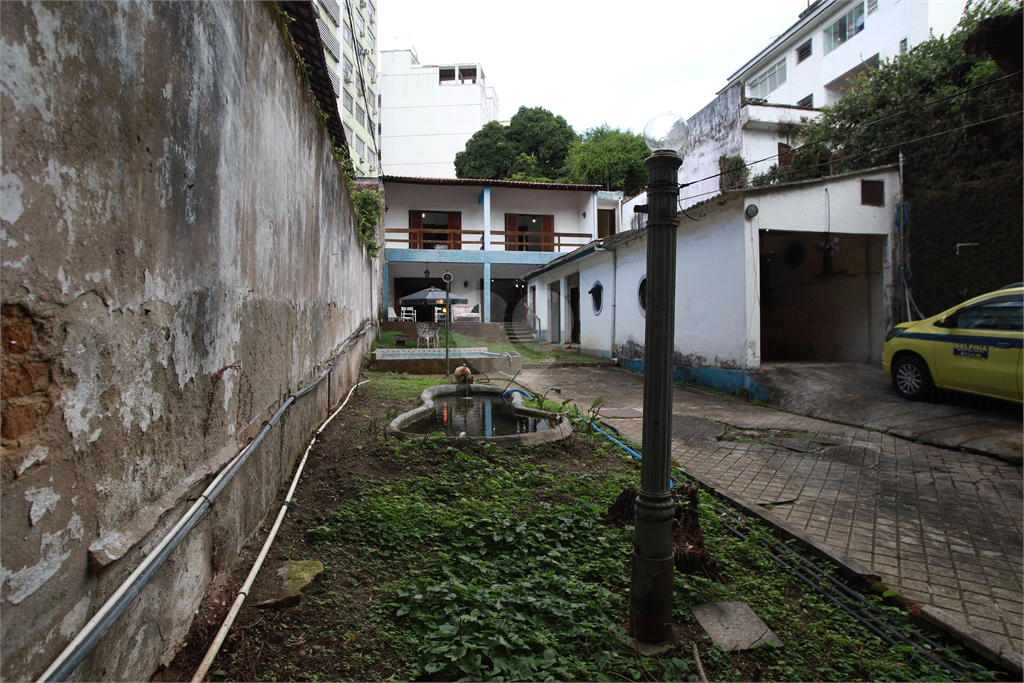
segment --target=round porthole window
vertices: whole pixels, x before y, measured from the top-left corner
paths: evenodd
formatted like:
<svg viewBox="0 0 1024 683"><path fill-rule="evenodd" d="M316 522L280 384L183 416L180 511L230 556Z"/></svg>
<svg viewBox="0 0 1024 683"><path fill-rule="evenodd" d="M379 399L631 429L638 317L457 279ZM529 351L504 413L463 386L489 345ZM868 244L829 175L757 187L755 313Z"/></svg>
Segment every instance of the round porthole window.
<svg viewBox="0 0 1024 683"><path fill-rule="evenodd" d="M647 297L647 278L645 277L640 282L638 290L638 301L642 314L646 315Z"/></svg>
<svg viewBox="0 0 1024 683"><path fill-rule="evenodd" d="M601 313L603 305L603 286L598 280L589 291L592 298L593 309L596 316Z"/></svg>

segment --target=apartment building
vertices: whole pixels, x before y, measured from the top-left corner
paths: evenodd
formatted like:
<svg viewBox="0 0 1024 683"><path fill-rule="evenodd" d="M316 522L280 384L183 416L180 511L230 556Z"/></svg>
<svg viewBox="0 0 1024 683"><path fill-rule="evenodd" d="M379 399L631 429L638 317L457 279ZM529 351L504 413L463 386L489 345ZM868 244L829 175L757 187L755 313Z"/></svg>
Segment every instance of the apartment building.
<svg viewBox="0 0 1024 683"><path fill-rule="evenodd" d="M465 146L470 137L486 123L498 119L498 99L493 88L487 86L482 66L477 63L454 63L434 65L421 65L413 49L381 51L381 146L389 175L440 178L456 178L454 158Z"/></svg>
<svg viewBox="0 0 1024 683"><path fill-rule="evenodd" d="M377 14L374 0L314 0L319 16L318 25L335 91L338 95L338 109L341 114L345 136L349 146L357 177L376 177L379 172L378 151L379 125L377 85Z"/></svg>
<svg viewBox="0 0 1024 683"><path fill-rule="evenodd" d="M744 97L772 103L811 108L835 103L848 89L850 81L861 72L884 61L899 56L931 35L948 35L960 19L966 0L816 0L801 13L797 22L730 76L721 93L740 83L745 85Z"/></svg>

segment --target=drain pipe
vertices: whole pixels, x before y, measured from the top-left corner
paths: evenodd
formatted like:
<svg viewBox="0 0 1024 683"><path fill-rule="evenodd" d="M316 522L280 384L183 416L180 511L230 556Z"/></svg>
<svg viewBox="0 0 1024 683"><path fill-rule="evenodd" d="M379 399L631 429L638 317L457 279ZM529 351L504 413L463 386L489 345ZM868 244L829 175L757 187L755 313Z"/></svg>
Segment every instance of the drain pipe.
<svg viewBox="0 0 1024 683"><path fill-rule="evenodd" d="M359 330L348 337L338 354L330 361L327 368L316 380L288 398L253 441L225 466L186 513L143 560L127 579L103 605L65 649L40 677L37 682L65 680L92 650L98 642L147 584L181 542L202 519L205 513L219 494L265 437L295 399L310 391L329 375L336 361L351 342L365 334L375 323L371 321L364 324Z"/></svg>
<svg viewBox="0 0 1024 683"><path fill-rule="evenodd" d="M311 440L296 471L291 485L272 529L266 540L260 553L245 582L238 592L232 607L192 680L192 683L200 683L204 680L232 626L271 547L287 511L307 460L310 450L323 430L346 405L357 387L370 381L366 380L353 386L342 404L318 429Z"/></svg>

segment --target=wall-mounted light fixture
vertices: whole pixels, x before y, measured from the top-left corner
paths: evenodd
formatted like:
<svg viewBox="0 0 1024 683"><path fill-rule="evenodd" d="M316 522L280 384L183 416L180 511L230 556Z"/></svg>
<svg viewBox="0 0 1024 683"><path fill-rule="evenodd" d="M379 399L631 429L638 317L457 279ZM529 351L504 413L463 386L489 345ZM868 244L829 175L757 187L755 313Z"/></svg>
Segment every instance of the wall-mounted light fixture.
<svg viewBox="0 0 1024 683"><path fill-rule="evenodd" d="M586 216L586 212L584 212L586 211L582 212L582 216L585 220Z"/></svg>
<svg viewBox="0 0 1024 683"><path fill-rule="evenodd" d="M424 277L429 279L430 275L429 267L427 267L424 272Z"/></svg>
<svg viewBox="0 0 1024 683"><path fill-rule="evenodd" d="M465 287L463 288L468 288L468 281L464 281L463 286Z"/></svg>

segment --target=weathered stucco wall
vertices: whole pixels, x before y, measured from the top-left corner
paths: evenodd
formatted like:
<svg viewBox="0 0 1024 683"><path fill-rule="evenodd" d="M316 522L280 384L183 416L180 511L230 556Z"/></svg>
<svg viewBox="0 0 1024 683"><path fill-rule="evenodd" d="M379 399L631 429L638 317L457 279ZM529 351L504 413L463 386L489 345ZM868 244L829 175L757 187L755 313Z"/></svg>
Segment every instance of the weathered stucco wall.
<svg viewBox="0 0 1024 683"><path fill-rule="evenodd" d="M3 317L2 528L0 675L11 680L38 676L185 509L217 469L247 443L287 397L316 377L349 335L376 316L380 270L357 242L351 202L273 3L22 3L0 2L0 108L3 142L0 224ZM252 534L329 402L355 381L366 339L340 358L329 380L297 401L196 528L88 659L75 671L74 678L147 680L159 663L173 655L209 582L230 565L242 543Z"/></svg>

